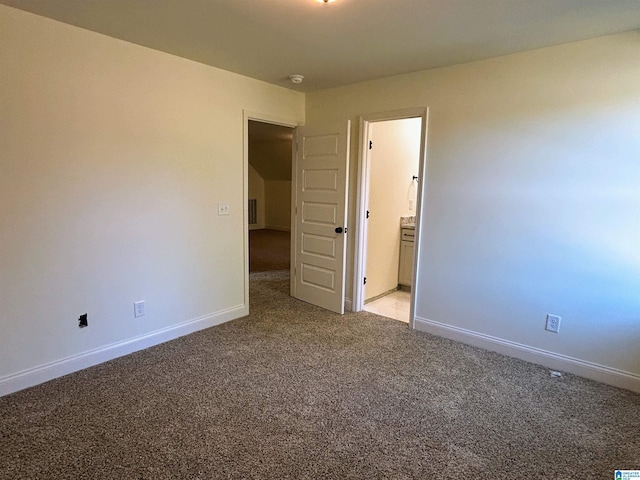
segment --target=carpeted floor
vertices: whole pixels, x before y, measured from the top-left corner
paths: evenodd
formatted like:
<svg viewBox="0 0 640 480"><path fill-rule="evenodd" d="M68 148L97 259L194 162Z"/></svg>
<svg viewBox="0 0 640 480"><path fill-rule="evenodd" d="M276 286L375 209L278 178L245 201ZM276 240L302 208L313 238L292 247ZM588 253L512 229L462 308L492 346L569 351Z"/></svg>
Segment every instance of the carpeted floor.
<svg viewBox="0 0 640 480"><path fill-rule="evenodd" d="M280 231L267 229L249 230L249 256L250 272L258 272L289 269L290 263L290 258L291 232Z"/></svg>
<svg viewBox="0 0 640 480"><path fill-rule="evenodd" d="M430 479L453 478L494 479L612 479L614 469L640 468L640 395L572 376L551 378L547 369L425 334L410 331L405 324L365 312L341 317L288 297L288 272L251 274L251 315L0 399L0 479Z"/></svg>

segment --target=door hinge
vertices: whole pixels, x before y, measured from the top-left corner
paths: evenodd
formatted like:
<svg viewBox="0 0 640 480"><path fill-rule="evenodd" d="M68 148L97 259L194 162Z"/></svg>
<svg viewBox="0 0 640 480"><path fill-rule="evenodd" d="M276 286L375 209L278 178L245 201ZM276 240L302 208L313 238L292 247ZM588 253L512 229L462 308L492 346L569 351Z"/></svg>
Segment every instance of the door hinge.
<svg viewBox="0 0 640 480"><path fill-rule="evenodd" d="M372 140L371 139L369 142L369 148L371 151L373 144Z"/></svg>
<svg viewBox="0 0 640 480"><path fill-rule="evenodd" d="M370 211L367 210L366 213L366 218L367 220L370 216Z"/></svg>
<svg viewBox="0 0 640 480"><path fill-rule="evenodd" d="M365 276L364 279L363 283L365 286L367 282L367 278Z"/></svg>

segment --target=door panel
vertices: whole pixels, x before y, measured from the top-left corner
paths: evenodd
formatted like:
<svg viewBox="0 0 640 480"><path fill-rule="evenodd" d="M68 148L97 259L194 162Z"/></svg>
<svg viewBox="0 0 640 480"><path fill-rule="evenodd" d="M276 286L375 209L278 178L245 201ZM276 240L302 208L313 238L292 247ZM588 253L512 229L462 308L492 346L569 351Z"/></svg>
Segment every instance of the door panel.
<svg viewBox="0 0 640 480"><path fill-rule="evenodd" d="M303 284L318 288L331 293L335 291L335 271L327 268L324 268L308 264L302 264L302 271L301 280Z"/></svg>
<svg viewBox="0 0 640 480"><path fill-rule="evenodd" d="M338 219L338 205L334 204L311 202L303 202L302 207L302 222L307 225L335 225Z"/></svg>
<svg viewBox="0 0 640 480"><path fill-rule="evenodd" d="M344 313L346 233L336 233L336 227L346 227L347 177L348 165L350 122L343 122L325 128L303 127L298 128L298 141L296 179L297 189L296 194L295 247L296 251L294 275L295 297L318 306L340 313Z"/></svg>
<svg viewBox="0 0 640 480"><path fill-rule="evenodd" d="M338 153L339 139L335 134L329 134L325 135L319 134L320 135L308 136L303 143L303 154L307 159L314 156L337 155Z"/></svg>
<svg viewBox="0 0 640 480"><path fill-rule="evenodd" d="M303 188L309 191L313 191L338 192L338 181L339 171L336 169L329 170L325 169L309 169L304 172Z"/></svg>
<svg viewBox="0 0 640 480"><path fill-rule="evenodd" d="M323 236L311 234L303 233L302 238L302 253L319 256L332 259L336 259L336 242Z"/></svg>

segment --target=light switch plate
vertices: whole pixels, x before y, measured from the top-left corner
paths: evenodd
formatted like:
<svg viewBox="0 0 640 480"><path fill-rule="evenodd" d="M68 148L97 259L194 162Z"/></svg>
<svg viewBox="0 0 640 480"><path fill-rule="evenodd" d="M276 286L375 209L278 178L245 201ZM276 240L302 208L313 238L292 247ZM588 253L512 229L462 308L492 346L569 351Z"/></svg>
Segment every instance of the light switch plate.
<svg viewBox="0 0 640 480"><path fill-rule="evenodd" d="M230 215L230 210L229 203L227 202L219 202L218 205L218 215L221 216Z"/></svg>

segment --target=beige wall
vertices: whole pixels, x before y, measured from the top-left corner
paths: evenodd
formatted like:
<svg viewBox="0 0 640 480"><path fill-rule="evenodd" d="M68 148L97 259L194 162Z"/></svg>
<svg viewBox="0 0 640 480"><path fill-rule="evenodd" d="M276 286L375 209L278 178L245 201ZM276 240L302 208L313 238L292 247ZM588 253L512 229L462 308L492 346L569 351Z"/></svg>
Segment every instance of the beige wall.
<svg viewBox="0 0 640 480"><path fill-rule="evenodd" d="M61 374L126 350L246 313L244 302L243 209L243 110L305 122L304 95L19 11L0 5L0 321L0 395L26 375L42 379L52 372ZM428 161L417 309L417 317L629 373L637 379L640 374L640 296L640 194L640 33L634 32L308 94L305 102L308 125L331 119L354 119L352 135L356 140L358 115L418 106L430 106ZM563 315L561 334L555 335L542 330L546 312ZM351 192L355 192L358 141L352 141ZM146 300L148 316L133 320L133 303ZM231 216L217 216L217 202L229 201ZM89 329L77 329L78 315L89 313ZM355 201L351 197L349 226L353 231Z"/></svg>
<svg viewBox="0 0 640 480"><path fill-rule="evenodd" d="M421 126L421 118L370 123L370 131L373 148L370 152L369 183L369 200L367 208L371 213L367 226L367 254L365 274L367 281L365 288L365 299L373 298L397 287L400 246L400 216L415 216L415 204L417 189L412 177L418 173Z"/></svg>
<svg viewBox="0 0 640 480"><path fill-rule="evenodd" d="M357 139L358 115L426 105L430 110L427 176L416 314L420 319L439 322L453 331L471 331L521 345L603 366L608 371L625 371L640 379L640 249L640 42L640 32L631 32L451 67L400 76L307 94L307 125L331 119L353 119L352 135ZM544 331L544 323L547 312L563 316L560 335ZM358 141L352 141L351 192L355 192ZM354 227L354 202L350 202L350 227Z"/></svg>
<svg viewBox="0 0 640 480"><path fill-rule="evenodd" d="M42 381L44 370L59 374L110 356L109 349L118 344L119 352L242 315L248 310L244 302L244 234L243 109L304 122L304 98L302 94L9 8L0 5L0 284L0 393L29 382L19 382L31 373ZM146 300L147 317L133 319L133 301ZM229 201L232 214L218 217L217 202ZM90 327L79 330L77 318L87 311Z"/></svg>
<svg viewBox="0 0 640 480"><path fill-rule="evenodd" d="M248 165L248 199L256 198L257 202L257 226L248 225L250 229L260 229L265 228L265 182L264 180L251 164Z"/></svg>
<svg viewBox="0 0 640 480"><path fill-rule="evenodd" d="M285 180L269 180L265 182L266 202L266 228L278 230L291 231L291 189L292 182Z"/></svg>

